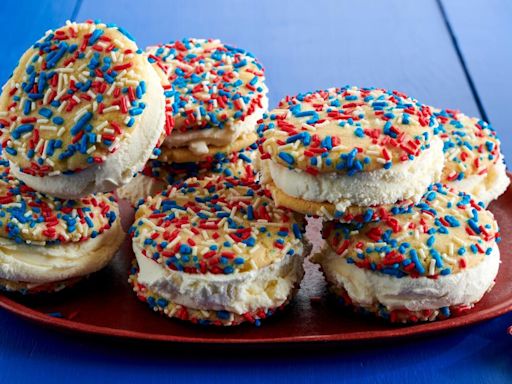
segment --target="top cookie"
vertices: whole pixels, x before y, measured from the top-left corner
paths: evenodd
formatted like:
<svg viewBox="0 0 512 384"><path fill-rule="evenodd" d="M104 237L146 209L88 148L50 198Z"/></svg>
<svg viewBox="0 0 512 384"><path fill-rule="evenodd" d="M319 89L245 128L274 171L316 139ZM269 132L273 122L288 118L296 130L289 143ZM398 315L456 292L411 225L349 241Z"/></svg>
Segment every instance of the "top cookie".
<svg viewBox="0 0 512 384"><path fill-rule="evenodd" d="M334 251L348 262L362 268L374 270L397 277L409 276L413 277L426 276L433 277L455 273L463 269L473 267L482 261L492 250L499 238L498 226L491 212L486 210L481 204L472 200L471 196L439 184L432 184L420 202L404 213L361 226L329 222L324 225L323 236Z"/></svg>
<svg viewBox="0 0 512 384"><path fill-rule="evenodd" d="M191 38L172 42L158 46L148 48L147 52L151 61L165 72L176 91L176 99L173 107L175 115L175 126L177 131L182 132L212 127L225 128L243 120L257 109L262 107L262 99L267 91L264 82L264 70L253 55L244 50L226 45L217 40L195 39Z"/></svg>
<svg viewBox="0 0 512 384"><path fill-rule="evenodd" d="M40 176L74 173L102 162L119 148L120 144L137 126L148 104L152 102L146 93L146 80L148 71L154 71L129 34L118 26L88 22L83 24L70 23L54 31L48 31L46 35L25 52L3 90L0 99L0 126L3 132L1 139L7 157L25 173Z"/></svg>
<svg viewBox="0 0 512 384"><path fill-rule="evenodd" d="M438 125L430 108L396 91L371 88L343 87L301 94L281 100L277 109L273 110L259 127L263 159L268 158L286 167L299 169L313 174L330 172L345 173L349 175L380 169L389 169L394 165L414 159L429 145L432 136L438 133Z"/></svg>
<svg viewBox="0 0 512 384"><path fill-rule="evenodd" d="M440 125L440 136L444 142L445 162L442 177L442 181L447 182L460 181L470 176L477 175L482 175L486 173L490 167L496 163L500 157L500 142L494 129L487 123L481 119L469 117L455 110L435 110L434 114Z"/></svg>
<svg viewBox="0 0 512 384"><path fill-rule="evenodd" d="M293 214L287 210L276 207L270 197L270 193L259 184L220 176L214 176L201 179L193 178L176 187L171 187L157 196L150 198L138 208L135 217L135 222L130 231L135 243L142 248L143 254L174 270L190 273L200 273L229 274L259 269L281 259L287 254L292 255L302 246L302 224L295 221Z"/></svg>

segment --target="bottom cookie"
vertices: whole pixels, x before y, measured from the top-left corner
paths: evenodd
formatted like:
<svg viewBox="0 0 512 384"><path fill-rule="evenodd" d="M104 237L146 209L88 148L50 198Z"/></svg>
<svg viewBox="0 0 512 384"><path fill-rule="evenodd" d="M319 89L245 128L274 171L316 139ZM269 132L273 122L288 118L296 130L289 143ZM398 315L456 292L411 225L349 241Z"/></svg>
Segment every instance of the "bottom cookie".
<svg viewBox="0 0 512 384"><path fill-rule="evenodd" d="M404 324L408 323L427 322L431 322L437 320L442 320L450 317L454 314L459 314L473 308L474 304L470 305L459 305L443 307L435 309L413 310L409 310L405 308L395 309L391 309L381 304L376 304L369 306L362 306L353 302L345 289L331 285L330 284L329 289L338 299L341 304L352 309L357 313L372 315L382 318L392 323L400 323Z"/></svg>
<svg viewBox="0 0 512 384"><path fill-rule="evenodd" d="M366 207L360 206L348 206L345 211L338 211L333 203L325 202L320 202L308 201L295 197L289 195L280 189L272 182L267 181L266 186L271 192L273 200L277 206L286 208L301 214L321 217L328 220L336 220L342 222L347 222L355 224L360 223L365 223L371 221L379 221L393 215L409 211L414 202L409 199L386 205Z"/></svg>
<svg viewBox="0 0 512 384"><path fill-rule="evenodd" d="M138 299L148 304L151 309L168 317L191 322L195 324L219 326L235 326L244 323L251 323L257 326L261 325L261 320L268 318L284 308L290 301L298 289L298 286L290 292L288 299L278 307L267 309L261 309L241 314L225 311L202 310L191 308L171 302L152 291L138 281L139 268L135 258L132 263L128 280L137 296Z"/></svg>

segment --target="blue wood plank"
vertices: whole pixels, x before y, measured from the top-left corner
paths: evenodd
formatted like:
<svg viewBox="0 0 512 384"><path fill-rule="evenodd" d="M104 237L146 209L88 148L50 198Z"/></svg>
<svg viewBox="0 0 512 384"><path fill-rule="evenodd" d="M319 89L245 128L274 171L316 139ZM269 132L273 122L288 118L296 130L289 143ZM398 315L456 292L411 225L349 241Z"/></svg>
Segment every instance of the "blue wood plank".
<svg viewBox="0 0 512 384"><path fill-rule="evenodd" d="M445 334L431 335L427 337L405 340L391 340L383 343L358 346L340 345L333 348L324 347L313 350L295 345L288 349L246 350L236 351L227 349L205 350L201 347L186 349L178 345L122 344L114 340L94 339L53 331L25 321L0 310L0 383L36 382L40 384L49 383L168 383L280 383L388 383L512 383L512 337L506 335L506 327L512 323L512 314L484 323Z"/></svg>
<svg viewBox="0 0 512 384"><path fill-rule="evenodd" d="M58 27L63 24L68 19L72 18L76 3L75 0L71 1L59 2L50 0L30 1L6 0L0 2L0 11L3 21L0 25L0 36L2 36L2 44L3 50L0 62L0 83L3 84L14 68L23 52L33 44L37 40L45 34L43 33L49 29Z"/></svg>
<svg viewBox="0 0 512 384"><path fill-rule="evenodd" d="M272 105L285 95L309 90L349 84L399 89L424 102L440 106L448 105L462 109L471 114L477 113L477 109L452 45L435 0L411 2L401 0L356 2L348 0L340 1L273 1L200 1L196 0L107 2L102 0L84 0L77 17L78 20L97 18L122 25L134 36L142 47L152 44L185 37L215 37L252 51L266 67Z"/></svg>
<svg viewBox="0 0 512 384"><path fill-rule="evenodd" d="M512 87L512 77L511 73L512 63L512 2L505 0L443 0L443 4L462 53L463 57L489 119L492 124L501 134L505 155L509 157L509 165L512 158L512 137L505 132L510 128L509 105L509 91Z"/></svg>

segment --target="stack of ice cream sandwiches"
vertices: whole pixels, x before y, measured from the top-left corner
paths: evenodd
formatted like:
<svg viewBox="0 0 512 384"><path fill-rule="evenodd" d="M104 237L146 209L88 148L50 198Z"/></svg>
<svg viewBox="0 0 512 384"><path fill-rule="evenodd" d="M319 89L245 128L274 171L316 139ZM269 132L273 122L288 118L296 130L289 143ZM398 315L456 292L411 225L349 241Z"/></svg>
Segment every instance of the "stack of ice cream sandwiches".
<svg viewBox="0 0 512 384"><path fill-rule="evenodd" d="M504 192L509 182L495 133L488 124L453 111L436 111L399 92L370 88L345 87L301 94L283 99L276 110L271 111L259 127L262 177L261 182L269 188L277 204L305 214L320 216L324 219L322 234L325 240L324 249L312 258L321 267L331 289L343 302L365 312L370 312L395 322L428 321L449 316L452 312L470 308L492 287L500 261L498 246L499 230L491 212L486 209L486 204Z"/></svg>
<svg viewBox="0 0 512 384"><path fill-rule="evenodd" d="M2 152L0 180L0 286L5 290L25 293L57 291L104 267L114 256L125 235L120 223L117 201L111 191L131 180L149 159L158 140L164 135L165 115L165 94L157 73L126 31L113 25L88 22L83 24L69 23L54 31L49 31L26 51L3 88L0 98L0 120Z"/></svg>
<svg viewBox="0 0 512 384"><path fill-rule="evenodd" d="M149 61L169 82L173 100L171 105L174 128L155 153L158 157L150 160L132 182L118 190L118 194L138 207L131 230L135 259L129 280L139 298L155 310L168 316L203 324L234 325L249 321L257 324L290 301L303 276L303 260L310 248L304 238L303 215L295 215L287 208L278 208L272 200L270 192L259 184L254 166L257 153L257 123L268 109L267 89L263 69L257 60L247 51L224 44L218 40L184 39L147 49Z"/></svg>
<svg viewBox="0 0 512 384"><path fill-rule="evenodd" d="M247 322L258 324L291 301L304 276L303 262L312 250L304 235L305 216L322 217L325 248L311 258L321 266L331 290L344 303L395 322L430 321L470 308L492 287L500 262L498 225L486 205L505 191L509 182L496 133L487 123L452 110L436 110L398 92L374 88L343 87L285 97L270 113L263 67L250 52L210 39L182 39L141 50L123 28L98 22L70 23L46 34L24 53L0 95L0 288L23 293L55 292L108 265L124 238L115 192L135 207L135 219L129 231L134 254L128 279L137 297L158 313L199 324L230 326Z"/></svg>
<svg viewBox="0 0 512 384"><path fill-rule="evenodd" d="M129 199L135 206L139 200L162 191L170 185L194 176L204 176L210 174L221 174L243 178L255 178L252 165L257 146L256 122L262 118L268 107L267 89L262 66L248 51L223 44L220 40L192 39L184 39L146 49L149 60L157 71L166 79L170 87L168 93L173 100L170 106L174 130L164 138L156 158L148 162L140 174L128 185L118 191L120 196Z"/></svg>

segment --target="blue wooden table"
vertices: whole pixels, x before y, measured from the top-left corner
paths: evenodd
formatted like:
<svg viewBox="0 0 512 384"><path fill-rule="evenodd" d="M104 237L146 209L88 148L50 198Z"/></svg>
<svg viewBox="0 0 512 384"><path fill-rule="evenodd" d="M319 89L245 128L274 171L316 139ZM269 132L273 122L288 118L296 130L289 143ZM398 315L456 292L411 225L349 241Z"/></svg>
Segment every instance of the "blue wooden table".
<svg viewBox="0 0 512 384"><path fill-rule="evenodd" d="M488 119L501 134L505 155L512 160L512 139L508 133L509 91L512 87L512 44L512 2L505 0L394 0L354 1L240 0L110 1L106 0L50 1L3 0L0 4L2 47L0 62L0 83L6 79L22 52L48 29L58 27L67 20L99 19L120 24L133 34L141 47L183 37L215 37L250 50L265 64L272 105L282 96L302 91L349 84L399 89L431 105L454 108ZM188 349L174 345L141 345L89 338L42 328L0 310L0 383L23 382L169 382L313 382L436 382L493 383L512 382L512 337L505 332L512 323L511 314L477 325L447 333L410 340L389 341L385 343L304 349L236 351Z"/></svg>

